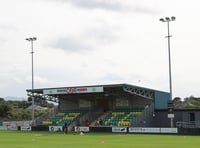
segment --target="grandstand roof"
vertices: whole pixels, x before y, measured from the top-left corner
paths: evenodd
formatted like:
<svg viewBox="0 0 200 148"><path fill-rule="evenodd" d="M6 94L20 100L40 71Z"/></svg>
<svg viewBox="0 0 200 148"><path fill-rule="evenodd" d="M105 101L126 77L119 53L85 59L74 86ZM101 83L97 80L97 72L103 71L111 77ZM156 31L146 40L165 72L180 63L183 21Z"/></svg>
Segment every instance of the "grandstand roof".
<svg viewBox="0 0 200 148"><path fill-rule="evenodd" d="M111 84L107 85L99 85L81 86L63 87L47 88L33 89L35 90L30 89L26 90L28 94L28 96L32 96L34 91L34 96L40 97L47 100L51 101L58 102L59 98L66 98L64 99L71 98L78 98L86 96L96 97L107 96L115 96L140 97L146 99L155 100L161 97L163 97L168 100L167 96L168 98L169 93L162 91L157 90L129 84Z"/></svg>
<svg viewBox="0 0 200 148"><path fill-rule="evenodd" d="M156 91L164 93L168 93L166 92L157 90L143 87L134 85L127 84L123 83L125 84L114 84L100 85L96 85L78 86L61 87L47 88L32 89L28 89L25 91L32 93L32 92L42 94L55 95L68 94L72 94L89 93L104 93L108 92L105 90L108 89L116 90L116 94L118 90L117 89L123 88L124 91L129 92L134 89L138 95L142 93L142 91L150 92L154 92ZM96 92L95 90L96 88Z"/></svg>

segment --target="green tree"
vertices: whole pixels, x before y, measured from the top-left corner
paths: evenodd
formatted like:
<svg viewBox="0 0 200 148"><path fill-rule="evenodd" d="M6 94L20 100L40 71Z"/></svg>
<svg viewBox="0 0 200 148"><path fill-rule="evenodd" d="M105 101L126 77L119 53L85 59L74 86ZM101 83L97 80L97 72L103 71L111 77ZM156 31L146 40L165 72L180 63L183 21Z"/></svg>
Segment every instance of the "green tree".
<svg viewBox="0 0 200 148"><path fill-rule="evenodd" d="M0 117L6 117L7 116L9 111L12 110L13 106L12 108L12 104L10 104L7 102L4 101L0 103Z"/></svg>
<svg viewBox="0 0 200 148"><path fill-rule="evenodd" d="M2 98L0 98L0 102L4 101L4 99Z"/></svg>

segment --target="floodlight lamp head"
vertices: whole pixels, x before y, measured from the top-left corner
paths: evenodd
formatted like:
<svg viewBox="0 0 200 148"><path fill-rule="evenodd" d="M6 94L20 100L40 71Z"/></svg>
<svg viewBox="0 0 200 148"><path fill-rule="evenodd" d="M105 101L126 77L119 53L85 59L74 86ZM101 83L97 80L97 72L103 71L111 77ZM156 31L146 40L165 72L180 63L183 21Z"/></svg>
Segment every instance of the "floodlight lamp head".
<svg viewBox="0 0 200 148"><path fill-rule="evenodd" d="M175 16L172 16L171 19L173 21L175 21L176 17L175 19Z"/></svg>
<svg viewBox="0 0 200 148"><path fill-rule="evenodd" d="M33 41L38 39L35 37L32 38Z"/></svg>
<svg viewBox="0 0 200 148"><path fill-rule="evenodd" d="M26 38L27 41L34 41L38 39L36 37L32 37L30 38Z"/></svg>
<svg viewBox="0 0 200 148"><path fill-rule="evenodd" d="M166 21L162 18L160 18L161 23L162 22L164 22Z"/></svg>
<svg viewBox="0 0 200 148"><path fill-rule="evenodd" d="M165 21L170 21L170 18L168 17L164 18L167 20Z"/></svg>

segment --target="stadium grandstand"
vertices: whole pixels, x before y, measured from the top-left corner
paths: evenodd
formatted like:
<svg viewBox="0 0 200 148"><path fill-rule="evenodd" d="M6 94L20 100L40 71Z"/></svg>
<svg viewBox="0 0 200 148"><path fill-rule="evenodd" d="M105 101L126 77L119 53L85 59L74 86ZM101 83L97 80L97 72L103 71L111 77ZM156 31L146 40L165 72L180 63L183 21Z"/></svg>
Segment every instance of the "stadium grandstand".
<svg viewBox="0 0 200 148"><path fill-rule="evenodd" d="M84 86L66 87L48 88L36 89L32 90L32 89L27 90L28 96L30 97L34 95L35 98L37 98L58 103L58 110L56 115L51 116L46 119L39 120L42 122L36 122L37 124L57 126L63 126L67 125L70 131L76 126L129 126L134 127L151 126L155 126L152 121L156 109L167 109L169 98L169 93L152 89L137 86L128 84L113 84L111 85L102 85Z"/></svg>

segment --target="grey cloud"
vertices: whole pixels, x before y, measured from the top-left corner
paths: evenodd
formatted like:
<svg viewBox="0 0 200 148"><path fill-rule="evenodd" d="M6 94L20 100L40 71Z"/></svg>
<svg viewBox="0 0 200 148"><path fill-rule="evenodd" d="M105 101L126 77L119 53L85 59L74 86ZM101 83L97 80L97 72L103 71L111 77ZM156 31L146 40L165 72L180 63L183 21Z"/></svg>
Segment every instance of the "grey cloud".
<svg viewBox="0 0 200 148"><path fill-rule="evenodd" d="M116 1L102 0L59 0L62 2L66 2L76 6L79 7L91 9L94 9L99 8L104 9L117 10L121 9L121 5Z"/></svg>
<svg viewBox="0 0 200 148"><path fill-rule="evenodd" d="M5 41L6 40L2 37L0 37L0 43L4 43ZM1 46L1 45L0 44L0 46Z"/></svg>
<svg viewBox="0 0 200 148"><path fill-rule="evenodd" d="M77 7L89 9L102 9L116 11L125 11L138 13L151 14L155 14L159 12L159 9L154 7L145 5L145 3L141 1L140 3L139 1L131 2L132 1L126 2L118 0L57 0L63 3L68 3Z"/></svg>
<svg viewBox="0 0 200 148"><path fill-rule="evenodd" d="M137 13L150 14L156 14L160 11L159 10L146 7L142 6L136 6L131 8L130 6L129 10Z"/></svg>
<svg viewBox="0 0 200 148"><path fill-rule="evenodd" d="M0 30L6 31L4 30L9 31L16 31L17 29L15 26L11 25L0 24Z"/></svg>
<svg viewBox="0 0 200 148"><path fill-rule="evenodd" d="M5 33L9 32L13 32L12 33L18 30L15 26L7 24L0 24L0 32L1 30L0 38L0 42L1 44L6 42L7 41L5 36L3 32L7 32Z"/></svg>
<svg viewBox="0 0 200 148"><path fill-rule="evenodd" d="M99 27L95 27L91 28L87 31L85 33L86 36L90 38L90 40L92 40L96 43L101 45L108 44L112 43L112 42L116 41L117 37L116 32L115 33L116 29L112 28L112 29L108 26L104 27L106 26L101 26Z"/></svg>
<svg viewBox="0 0 200 148"><path fill-rule="evenodd" d="M64 51L72 53L77 52L84 52L95 49L95 46L103 46L114 42L117 40L116 29L117 28L110 28L112 27L108 25L104 25L100 24L102 25L90 27L85 30L87 31L85 31L77 37L69 36L65 36L56 38L53 42L49 44L50 47L57 48L64 50Z"/></svg>
<svg viewBox="0 0 200 148"><path fill-rule="evenodd" d="M106 74L102 77L101 78L102 81L113 81L118 82L124 79L123 77L115 73L110 72L112 73L107 72L109 73L104 73Z"/></svg>
<svg viewBox="0 0 200 148"><path fill-rule="evenodd" d="M90 49L90 46L86 44L85 44L78 39L76 39L72 37L62 37L58 38L51 42L53 43L50 44L48 45L54 48L58 48L66 51L69 52L73 53L74 52L82 52L86 51Z"/></svg>

